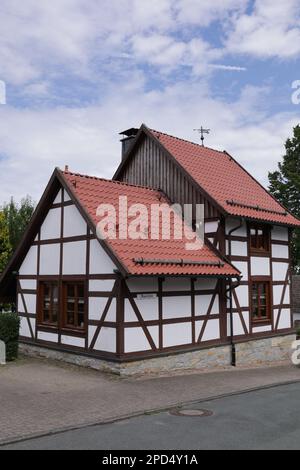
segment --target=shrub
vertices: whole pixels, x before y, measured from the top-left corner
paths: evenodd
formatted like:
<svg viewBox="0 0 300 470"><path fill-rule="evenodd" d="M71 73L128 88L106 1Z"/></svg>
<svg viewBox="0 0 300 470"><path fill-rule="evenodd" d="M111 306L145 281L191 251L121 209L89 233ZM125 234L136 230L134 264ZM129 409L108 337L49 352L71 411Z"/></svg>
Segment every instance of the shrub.
<svg viewBox="0 0 300 470"><path fill-rule="evenodd" d="M16 313L6 312L4 313L0 313L0 340L4 341L6 345L6 361L12 361L18 357L18 338L19 334L20 318Z"/></svg>

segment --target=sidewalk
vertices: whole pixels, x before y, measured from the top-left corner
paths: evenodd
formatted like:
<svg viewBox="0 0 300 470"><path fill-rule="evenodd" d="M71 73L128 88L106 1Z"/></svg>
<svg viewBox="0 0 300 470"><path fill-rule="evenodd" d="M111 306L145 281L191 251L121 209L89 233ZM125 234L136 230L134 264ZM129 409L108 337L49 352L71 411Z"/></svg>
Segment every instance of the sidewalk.
<svg viewBox="0 0 300 470"><path fill-rule="evenodd" d="M107 422L160 409L169 408L176 405L283 383L300 381L300 369L290 364L284 364L252 369L235 368L210 372L147 378L121 378L86 369L45 360L27 358L0 368L0 443L7 442L69 429Z"/></svg>

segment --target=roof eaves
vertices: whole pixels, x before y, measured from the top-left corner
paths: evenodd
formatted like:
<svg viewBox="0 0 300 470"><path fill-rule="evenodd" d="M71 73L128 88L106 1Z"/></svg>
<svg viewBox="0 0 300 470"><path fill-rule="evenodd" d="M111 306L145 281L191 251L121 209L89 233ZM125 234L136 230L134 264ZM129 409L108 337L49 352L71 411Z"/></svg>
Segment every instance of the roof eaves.
<svg viewBox="0 0 300 470"><path fill-rule="evenodd" d="M293 217L298 221L300 222L300 219L299 219L296 217L281 203L255 178L254 177L251 173L242 166L231 154L225 150L224 149L224 153L228 155L232 161L234 161L248 176L266 192L278 205L282 207L284 211L286 211L289 215ZM285 225L291 225L289 224L282 224ZM258 219L261 220L263 219Z"/></svg>
<svg viewBox="0 0 300 470"><path fill-rule="evenodd" d="M204 278L223 278L221 279L234 278L239 279L241 276L237 274L229 273L224 273L220 274L216 273L203 273L199 274L191 273L173 273L168 273L130 273L126 276L127 278L146 277L159 277L163 278L167 276L169 277L173 277Z"/></svg>
<svg viewBox="0 0 300 470"><path fill-rule="evenodd" d="M253 216L241 214L231 213L227 214L233 218L243 219L246 221L261 223L263 222L263 223L272 225L276 225L284 227L291 227L291 228L300 226L300 220L291 214L289 213L290 216L294 218L296 222L294 224L288 222L280 221L273 219L266 219L260 218Z"/></svg>

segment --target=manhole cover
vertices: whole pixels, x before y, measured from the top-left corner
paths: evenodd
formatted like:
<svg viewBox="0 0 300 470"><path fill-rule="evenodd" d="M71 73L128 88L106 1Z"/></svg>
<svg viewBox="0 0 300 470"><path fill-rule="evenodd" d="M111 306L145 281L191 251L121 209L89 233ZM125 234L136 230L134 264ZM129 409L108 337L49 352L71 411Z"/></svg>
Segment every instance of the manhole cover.
<svg viewBox="0 0 300 470"><path fill-rule="evenodd" d="M213 412L209 410L203 409L175 409L177 410L172 410L171 409L170 414L177 416L200 417L209 416L210 416L214 413Z"/></svg>

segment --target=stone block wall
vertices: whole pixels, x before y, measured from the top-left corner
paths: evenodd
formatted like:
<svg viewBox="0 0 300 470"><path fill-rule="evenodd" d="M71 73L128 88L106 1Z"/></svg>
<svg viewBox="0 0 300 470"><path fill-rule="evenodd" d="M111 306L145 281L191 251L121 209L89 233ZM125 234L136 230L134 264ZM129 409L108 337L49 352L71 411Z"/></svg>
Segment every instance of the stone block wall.
<svg viewBox="0 0 300 470"><path fill-rule="evenodd" d="M292 309L293 313L300 313L300 275L293 275L292 278Z"/></svg>
<svg viewBox="0 0 300 470"><path fill-rule="evenodd" d="M296 335L290 334L291 335L278 336L270 338L264 338L256 340L240 343L236 345L236 361L238 365L257 365L271 362L284 361L290 359L293 351L291 347L293 341L296 339Z"/></svg>
<svg viewBox="0 0 300 470"><path fill-rule="evenodd" d="M123 376L143 375L152 374L166 374L170 372L184 370L206 370L220 368L226 368L231 366L231 349L230 345L212 347L194 351L186 352L129 362L112 362L105 360L84 356L73 353L68 353L54 350L43 347L29 345L24 343L20 345L20 351L24 354L36 357L43 357L66 362L103 371L109 372ZM296 337L294 334L279 336L267 338L263 338L236 344L236 362L237 366L253 366L262 364L289 360L293 351L292 352L291 346Z"/></svg>

